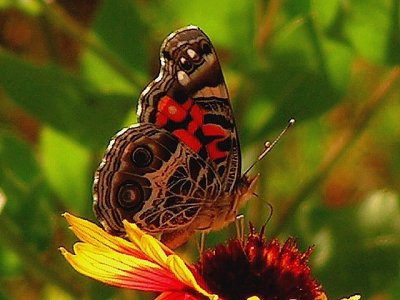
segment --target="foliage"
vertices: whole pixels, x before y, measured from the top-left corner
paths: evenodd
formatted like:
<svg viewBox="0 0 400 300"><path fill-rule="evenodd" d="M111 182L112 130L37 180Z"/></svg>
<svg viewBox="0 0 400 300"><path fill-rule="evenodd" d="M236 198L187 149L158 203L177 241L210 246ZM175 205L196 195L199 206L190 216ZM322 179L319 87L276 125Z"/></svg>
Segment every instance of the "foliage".
<svg viewBox="0 0 400 300"><path fill-rule="evenodd" d="M175 0L161 1L61 1L49 4L44 1L0 1L0 266L0 297L9 299L30 298L78 297L119 299L143 297L136 293L112 289L77 275L59 255L57 248L70 242L71 235L60 215L65 210L91 219L91 187L92 175L110 138L123 126L135 122L136 100L147 82L158 74L158 52L161 42L170 32L188 24L198 25L208 34L217 49L233 103L241 144L244 168L254 160L266 139L272 139L292 116L297 120L296 125L257 167L261 175L257 198L252 199L244 211L247 220L260 227L271 213L267 203L272 203L273 213L266 230L267 237L294 235L305 250L308 245L316 245L312 260L314 272L332 298L359 292L364 298L396 299L400 293L400 180L400 133L398 123L400 111L400 0L254 1L190 1ZM233 226L208 236L208 246L223 241L234 234ZM188 255L197 251L192 240L182 251Z"/></svg>

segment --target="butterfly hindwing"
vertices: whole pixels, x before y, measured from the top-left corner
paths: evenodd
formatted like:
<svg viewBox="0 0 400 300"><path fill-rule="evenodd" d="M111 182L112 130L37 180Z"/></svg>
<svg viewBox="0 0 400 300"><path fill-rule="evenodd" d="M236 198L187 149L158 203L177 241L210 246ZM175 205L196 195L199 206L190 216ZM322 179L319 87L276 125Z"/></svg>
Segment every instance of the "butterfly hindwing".
<svg viewBox="0 0 400 300"><path fill-rule="evenodd" d="M139 124L123 130L114 137L97 172L94 187L95 202L94 209L98 218L109 231L115 234L124 235L122 220L126 219L153 234L179 230L188 227L198 215L206 199L216 199L221 190L221 186L217 176L202 158L169 132L148 123L146 124Z"/></svg>

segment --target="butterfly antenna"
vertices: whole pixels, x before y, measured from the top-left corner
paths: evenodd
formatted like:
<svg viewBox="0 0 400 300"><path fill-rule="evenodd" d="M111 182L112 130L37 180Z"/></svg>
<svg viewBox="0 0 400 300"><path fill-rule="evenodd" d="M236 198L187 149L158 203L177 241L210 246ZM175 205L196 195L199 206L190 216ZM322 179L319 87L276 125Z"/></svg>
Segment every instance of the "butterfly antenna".
<svg viewBox="0 0 400 300"><path fill-rule="evenodd" d="M291 118L288 122L287 126L285 127L275 139L272 143L268 141L266 141L264 145L264 149L260 155L257 158L242 175L243 176L247 175L248 172L260 161L265 157L280 139L286 132L295 122L295 118Z"/></svg>
<svg viewBox="0 0 400 300"><path fill-rule="evenodd" d="M263 236L265 231L265 229L267 225L270 221L273 215L273 208L272 204L268 202L263 200L258 194L254 193L252 194L259 199L265 204L269 207L269 211L270 211L268 216L266 220L261 228L260 236Z"/></svg>
<svg viewBox="0 0 400 300"><path fill-rule="evenodd" d="M270 212L268 217L264 223L263 227L264 229L264 231L267 225L270 221L272 217L273 213L273 207L271 203L267 202L266 203L270 209Z"/></svg>

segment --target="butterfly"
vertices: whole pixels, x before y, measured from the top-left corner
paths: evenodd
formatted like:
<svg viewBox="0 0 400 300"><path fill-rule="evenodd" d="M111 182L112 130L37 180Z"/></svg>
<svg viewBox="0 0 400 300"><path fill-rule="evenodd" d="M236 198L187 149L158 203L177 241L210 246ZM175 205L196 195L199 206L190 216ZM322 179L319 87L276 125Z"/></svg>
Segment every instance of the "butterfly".
<svg viewBox="0 0 400 300"><path fill-rule="evenodd" d="M185 243L194 232L216 230L234 221L239 209L253 194L258 176L241 175L241 155L237 131L228 92L216 52L210 40L202 30L194 26L187 26L174 32L167 37L161 46L160 55L161 66L159 75L144 90L139 99L137 112L139 123L120 131L110 142L102 161L95 174L93 189L93 204L95 215L107 231L115 235L125 235L123 220L135 223L143 230L153 235L161 234L161 241L171 248L175 248Z"/></svg>

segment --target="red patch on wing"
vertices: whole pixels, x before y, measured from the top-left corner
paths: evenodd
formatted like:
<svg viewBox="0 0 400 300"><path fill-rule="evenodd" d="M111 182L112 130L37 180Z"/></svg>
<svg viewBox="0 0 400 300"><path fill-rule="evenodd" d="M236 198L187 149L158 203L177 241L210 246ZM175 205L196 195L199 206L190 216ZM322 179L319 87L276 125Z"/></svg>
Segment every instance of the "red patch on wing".
<svg viewBox="0 0 400 300"><path fill-rule="evenodd" d="M169 96L165 96L160 99L160 100L158 104L158 111L157 115L156 124L157 126L162 127L165 125L168 120L171 120L178 123L184 121L184 120L187 116L188 112L178 103L170 97Z"/></svg>
<svg viewBox="0 0 400 300"><path fill-rule="evenodd" d="M226 131L222 126L215 124L204 124L202 127L203 132L205 136L218 136L227 137L228 135Z"/></svg>
<svg viewBox="0 0 400 300"><path fill-rule="evenodd" d="M188 99L183 105L182 103L182 108L187 111L192 107L193 103L193 99Z"/></svg>
<svg viewBox="0 0 400 300"><path fill-rule="evenodd" d="M198 105L193 105L190 111L190 114L192 118L192 120L188 125L188 131L194 134L196 130L202 126L204 126L203 123L203 118L204 114L203 112Z"/></svg>
<svg viewBox="0 0 400 300"><path fill-rule="evenodd" d="M178 129L174 131L173 130L173 134L184 143L197 153L200 151L201 147L202 146L200 142L195 136L184 129Z"/></svg>
<svg viewBox="0 0 400 300"><path fill-rule="evenodd" d="M194 135L197 130L203 125L203 116L204 114L200 107L194 103L193 99L188 99L184 104L180 104L172 98L168 96L163 96L160 100L157 107L158 110L156 118L156 126L161 127L165 127L168 121L171 121L177 123L183 123L189 114L192 119L187 126L187 128L178 129L173 131L173 134L184 143L188 145L191 148L197 153L199 152L202 146L198 138Z"/></svg>
<svg viewBox="0 0 400 300"><path fill-rule="evenodd" d="M225 151L221 151L218 147L218 142L222 141L224 139L217 139L215 140L214 140L206 146L210 159L214 160L219 158L223 158L228 156L229 152Z"/></svg>
<svg viewBox="0 0 400 300"><path fill-rule="evenodd" d="M200 107L197 105L193 105L193 106L190 111L190 114L194 121L195 121L200 124L203 124L203 118L204 114Z"/></svg>
<svg viewBox="0 0 400 300"><path fill-rule="evenodd" d="M201 127L205 136L213 136L218 137L208 144L206 146L209 157L213 160L220 158L223 158L228 156L229 152L225 151L221 151L218 146L218 143L222 141L226 138L227 138L229 134L222 126L215 124L206 124Z"/></svg>
<svg viewBox="0 0 400 300"><path fill-rule="evenodd" d="M177 138L191 148L194 152L199 153L203 145L199 139L195 136L196 130L201 129L205 137L215 137L209 144L205 145L210 159L213 160L229 156L229 152L219 150L218 143L229 137L229 133L221 125L215 124L204 124L204 113L200 106L194 103L193 99L188 99L185 103L180 104L172 98L168 96L164 96L160 100L157 107L156 126L163 128L170 121L177 123L183 123L188 116L192 117L187 126L187 128L183 128L177 129L172 132Z"/></svg>

